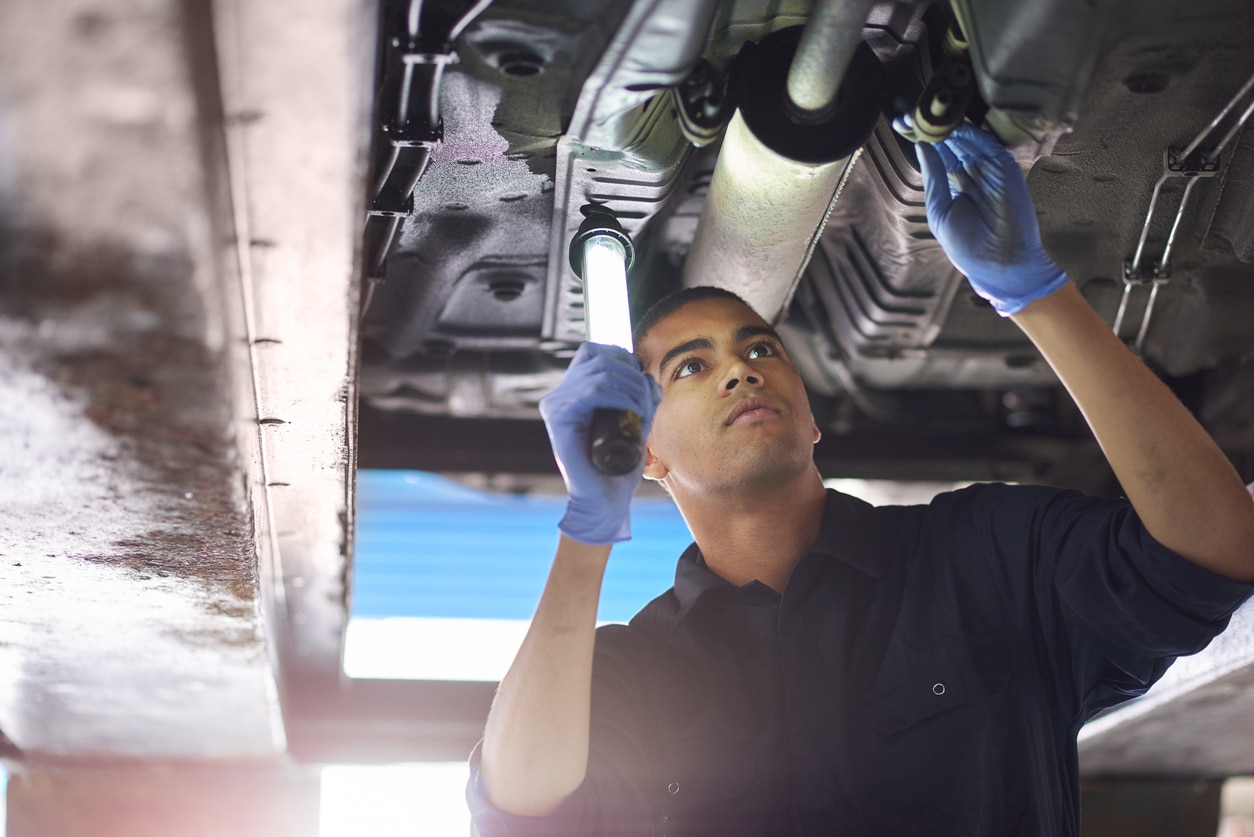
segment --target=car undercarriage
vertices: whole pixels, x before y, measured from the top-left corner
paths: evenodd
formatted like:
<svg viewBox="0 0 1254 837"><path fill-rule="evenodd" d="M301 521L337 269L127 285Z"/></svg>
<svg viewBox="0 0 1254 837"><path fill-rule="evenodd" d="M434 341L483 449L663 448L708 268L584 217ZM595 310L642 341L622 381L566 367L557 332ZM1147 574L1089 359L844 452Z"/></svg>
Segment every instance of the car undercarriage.
<svg viewBox="0 0 1254 837"><path fill-rule="evenodd" d="M1252 97L1251 19L1241 1L1127 3L862 2L839 35L857 47L831 111L818 125L789 118L783 87L804 26L823 3L695 0L592 2L394 3L381 6L368 222L363 253L365 291L360 382L362 463L492 472L546 467L502 448L533 440L537 400L555 384L584 332L583 288L567 262L566 248L589 206L612 212L633 238L638 254L629 280L634 313L681 285L717 284L741 294L778 326L808 386L825 441L817 455L827 476L1046 481L1101 492L1117 491L1080 418L1044 361L1017 329L971 291L928 232L914 150L889 125L896 112L918 114L942 135L962 118L991 126L1027 170L1047 249L1111 326L1174 388L1243 469L1251 468L1254 355L1254 147L1240 125ZM461 427L478 443L448 446Z"/></svg>

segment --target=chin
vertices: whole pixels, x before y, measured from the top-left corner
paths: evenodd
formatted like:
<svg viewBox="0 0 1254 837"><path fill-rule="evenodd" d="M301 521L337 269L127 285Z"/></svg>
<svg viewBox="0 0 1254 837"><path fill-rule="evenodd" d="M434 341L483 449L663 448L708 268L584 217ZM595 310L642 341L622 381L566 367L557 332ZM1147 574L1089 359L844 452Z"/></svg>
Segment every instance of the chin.
<svg viewBox="0 0 1254 837"><path fill-rule="evenodd" d="M763 439L738 450L735 456L729 457L727 464L730 477L741 487L773 487L782 486L804 474L813 467L813 448L808 442L803 449L790 440L776 439Z"/></svg>

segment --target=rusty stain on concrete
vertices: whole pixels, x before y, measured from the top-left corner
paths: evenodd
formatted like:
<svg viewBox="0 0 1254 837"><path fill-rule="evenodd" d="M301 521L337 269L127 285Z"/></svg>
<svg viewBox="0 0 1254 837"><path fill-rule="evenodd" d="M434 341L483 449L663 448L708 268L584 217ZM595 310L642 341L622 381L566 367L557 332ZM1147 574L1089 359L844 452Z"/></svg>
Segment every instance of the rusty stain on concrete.
<svg viewBox="0 0 1254 837"><path fill-rule="evenodd" d="M231 439L231 405L221 396L228 391L220 362L201 341L161 328L162 324L196 317L187 301L164 298L186 290L190 265L177 259L145 265L121 252L100 248L91 258L51 265L41 254L65 252L57 242L46 240L20 243L0 281L0 316L9 315L7 332L21 339L3 342L11 363L22 364L62 390L48 404L79 405L82 415L111 440L97 458L113 472L127 462L132 480L126 491L116 482L95 500L97 514L111 503L140 503L145 510L143 528L116 532L111 548L86 551L77 545L74 557L128 566L142 577L166 574L223 587L235 598L251 601L257 590L255 554L237 458ZM23 483L66 479L62 467L27 471ZM45 512L55 519L65 511L53 505ZM115 520L118 512L103 512Z"/></svg>
<svg viewBox="0 0 1254 837"><path fill-rule="evenodd" d="M240 456L224 303L192 76L184 36L186 6L173 0L117 0L106 8L87 0L11 0L0 5L0 644L0 726L31 759L58 753L180 757L267 756L283 751L284 735L259 599L254 520Z"/></svg>
<svg viewBox="0 0 1254 837"><path fill-rule="evenodd" d="M65 257L67 249L46 239L17 241L8 249L0 279L0 504L5 510L0 546L0 715L5 730L25 751L227 755L273 752L282 738L257 597L256 555L239 463L231 442L231 405L226 401L221 360L204 343L177 331L197 331L192 302L167 297L187 293L187 265L174 260L147 264L101 247L93 260ZM212 728L214 744L202 740Z"/></svg>

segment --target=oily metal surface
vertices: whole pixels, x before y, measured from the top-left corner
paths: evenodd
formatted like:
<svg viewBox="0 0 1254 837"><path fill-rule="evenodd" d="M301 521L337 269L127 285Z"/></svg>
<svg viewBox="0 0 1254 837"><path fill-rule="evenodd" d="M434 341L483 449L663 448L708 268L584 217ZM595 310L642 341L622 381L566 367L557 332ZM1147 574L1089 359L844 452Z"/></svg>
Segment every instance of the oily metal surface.
<svg viewBox="0 0 1254 837"><path fill-rule="evenodd" d="M224 296L212 256L210 215L183 3L130 0L108 4L15 0L0 7L0 118L3 122L3 244L0 250L0 693L0 726L23 752L185 756L271 754L283 748L274 677L261 619L253 520L243 478L229 371Z"/></svg>

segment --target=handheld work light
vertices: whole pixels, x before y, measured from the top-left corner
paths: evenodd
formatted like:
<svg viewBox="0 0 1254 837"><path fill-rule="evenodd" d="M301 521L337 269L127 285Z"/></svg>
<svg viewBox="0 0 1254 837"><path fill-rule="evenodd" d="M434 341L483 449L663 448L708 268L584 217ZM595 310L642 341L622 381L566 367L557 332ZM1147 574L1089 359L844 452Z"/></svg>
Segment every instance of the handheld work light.
<svg viewBox="0 0 1254 837"><path fill-rule="evenodd" d="M634 258L634 246L615 217L603 208L585 208L585 219L569 246L571 267L584 283L584 308L587 341L618 346L629 352L633 351L626 276ZM640 416L633 411L598 409L593 414L589 435L589 457L596 469L607 475L620 475L630 472L637 467L643 454Z"/></svg>

